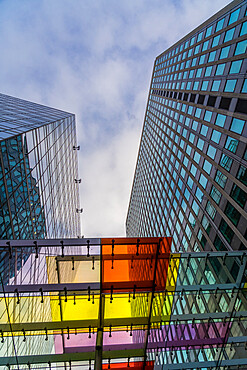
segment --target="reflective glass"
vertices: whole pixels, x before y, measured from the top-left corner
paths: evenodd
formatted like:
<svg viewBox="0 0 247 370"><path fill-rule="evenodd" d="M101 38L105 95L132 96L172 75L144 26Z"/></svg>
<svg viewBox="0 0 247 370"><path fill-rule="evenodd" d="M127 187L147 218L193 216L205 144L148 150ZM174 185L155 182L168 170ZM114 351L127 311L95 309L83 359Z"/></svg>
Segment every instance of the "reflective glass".
<svg viewBox="0 0 247 370"><path fill-rule="evenodd" d="M216 32L222 29L223 27L224 22L225 18L222 18L222 19L218 21L216 27L216 31L214 32Z"/></svg>
<svg viewBox="0 0 247 370"><path fill-rule="evenodd" d="M229 41L233 39L234 31L235 31L235 27L227 31L225 35L224 42L225 42Z"/></svg>
<svg viewBox="0 0 247 370"><path fill-rule="evenodd" d="M233 138L229 136L228 136L224 147L228 150L234 153L236 153L237 147L239 142L238 140Z"/></svg>
<svg viewBox="0 0 247 370"><path fill-rule="evenodd" d="M225 67L225 63L221 64L217 65L217 66L216 70L215 75L223 75Z"/></svg>
<svg viewBox="0 0 247 370"><path fill-rule="evenodd" d="M205 73L205 77L207 77L211 75L212 70L212 66L210 66L206 68Z"/></svg>
<svg viewBox="0 0 247 370"><path fill-rule="evenodd" d="M212 26L211 26L207 28L205 38L211 35L212 31Z"/></svg>
<svg viewBox="0 0 247 370"><path fill-rule="evenodd" d="M216 80L214 82L213 80L212 88L211 86L211 91L219 91L221 80Z"/></svg>
<svg viewBox="0 0 247 370"><path fill-rule="evenodd" d="M246 53L247 44L247 40L245 40L237 43L234 55L238 55Z"/></svg>
<svg viewBox="0 0 247 370"><path fill-rule="evenodd" d="M215 148L211 145L208 146L207 155L213 159L215 159L216 152L216 148Z"/></svg>
<svg viewBox="0 0 247 370"><path fill-rule="evenodd" d="M220 140L221 136L221 133L219 131L215 130L213 130L211 138L211 140L218 144Z"/></svg>
<svg viewBox="0 0 247 370"><path fill-rule="evenodd" d="M247 21L245 22L243 22L240 34L240 36L247 34Z"/></svg>
<svg viewBox="0 0 247 370"><path fill-rule="evenodd" d="M202 91L206 91L208 88L209 81L203 81L202 84L201 89Z"/></svg>
<svg viewBox="0 0 247 370"><path fill-rule="evenodd" d="M247 79L245 79L243 84L241 92L243 93L247 93Z"/></svg>
<svg viewBox="0 0 247 370"><path fill-rule="evenodd" d="M235 118L233 118L232 123L230 129L233 132L240 134L242 133L244 127L245 121Z"/></svg>
<svg viewBox="0 0 247 370"><path fill-rule="evenodd" d="M212 48L218 45L219 44L220 36L222 35L219 35L215 37L214 36L212 44Z"/></svg>
<svg viewBox="0 0 247 370"><path fill-rule="evenodd" d="M231 79L233 80L227 80L226 83L224 90L226 92L234 92L237 81L236 79Z"/></svg>
<svg viewBox="0 0 247 370"><path fill-rule="evenodd" d="M217 51L214 51L210 52L208 60L208 62L211 62L215 60L216 52Z"/></svg>
<svg viewBox="0 0 247 370"><path fill-rule="evenodd" d="M231 65L230 69L229 74L239 73L242 65L242 61L244 60L236 60L238 61L233 61L231 64Z"/></svg>
<svg viewBox="0 0 247 370"><path fill-rule="evenodd" d="M233 23L238 20L238 17L240 12L240 8L231 13L228 24L229 25Z"/></svg>
<svg viewBox="0 0 247 370"><path fill-rule="evenodd" d="M222 59L227 58L230 50L230 46L228 46L223 48L222 47L219 59Z"/></svg>
<svg viewBox="0 0 247 370"><path fill-rule="evenodd" d="M215 125L222 127L224 127L225 122L226 120L226 116L221 114L217 114L217 119L216 117Z"/></svg>

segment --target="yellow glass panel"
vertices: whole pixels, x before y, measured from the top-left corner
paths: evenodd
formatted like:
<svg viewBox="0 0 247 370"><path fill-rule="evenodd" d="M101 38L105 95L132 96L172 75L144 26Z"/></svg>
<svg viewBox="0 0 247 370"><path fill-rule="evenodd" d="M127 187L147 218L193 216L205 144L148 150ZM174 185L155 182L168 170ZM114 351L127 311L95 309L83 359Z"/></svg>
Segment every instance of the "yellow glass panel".
<svg viewBox="0 0 247 370"><path fill-rule="evenodd" d="M146 317L149 313L149 308L151 297L151 292L147 300L147 294L136 294L135 299L133 299L133 295L129 296L129 294L113 294L113 299L110 303L110 295L105 296L105 311L104 317L105 319L116 318L121 318L142 317Z"/></svg>
<svg viewBox="0 0 247 370"><path fill-rule="evenodd" d="M92 296L91 294L91 298L89 302L87 296L77 296L76 299L76 304L74 304L74 297L68 297L67 302L65 302L63 298L61 305L62 309L63 320L89 320L98 319L99 315L99 295L94 296L94 303L92 303L93 301Z"/></svg>

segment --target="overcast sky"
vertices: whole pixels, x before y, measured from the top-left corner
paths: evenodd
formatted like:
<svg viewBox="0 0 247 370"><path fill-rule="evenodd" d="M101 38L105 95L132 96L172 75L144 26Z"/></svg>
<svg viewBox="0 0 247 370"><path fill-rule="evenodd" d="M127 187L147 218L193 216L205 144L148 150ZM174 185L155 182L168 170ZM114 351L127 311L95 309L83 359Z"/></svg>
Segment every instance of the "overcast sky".
<svg viewBox="0 0 247 370"><path fill-rule="evenodd" d="M82 234L88 237L125 235L125 222L150 82L155 57L220 9L229 3L230 0L0 0L0 76L1 92L70 112L76 113L78 143L81 147L79 154L79 169L82 182L80 186L81 206L84 210L82 217Z"/></svg>

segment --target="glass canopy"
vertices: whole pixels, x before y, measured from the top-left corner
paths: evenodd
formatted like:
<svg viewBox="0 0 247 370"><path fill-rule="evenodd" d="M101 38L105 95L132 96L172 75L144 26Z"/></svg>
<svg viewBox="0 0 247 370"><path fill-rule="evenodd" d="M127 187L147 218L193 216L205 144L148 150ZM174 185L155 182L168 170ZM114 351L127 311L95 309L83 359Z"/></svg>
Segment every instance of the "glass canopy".
<svg viewBox="0 0 247 370"><path fill-rule="evenodd" d="M219 252L171 253L171 238L101 238L103 239L26 240L0 241L1 253L9 254L10 265L20 260L25 251L31 252L28 260L22 263L22 267L13 278L6 270L1 272L0 305L0 368L29 368L121 369L127 367L133 367L137 369L151 369L169 364L169 369L180 369L182 364L185 369L214 367L221 368L225 366L245 368L247 361L247 285L246 252Z"/></svg>

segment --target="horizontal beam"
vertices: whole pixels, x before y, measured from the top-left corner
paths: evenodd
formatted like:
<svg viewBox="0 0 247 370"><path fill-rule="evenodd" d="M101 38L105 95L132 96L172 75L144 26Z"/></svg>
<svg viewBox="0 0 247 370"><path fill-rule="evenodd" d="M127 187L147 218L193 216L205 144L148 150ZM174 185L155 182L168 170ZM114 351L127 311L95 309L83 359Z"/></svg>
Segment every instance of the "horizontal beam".
<svg viewBox="0 0 247 370"><path fill-rule="evenodd" d="M22 332L23 328L26 332L41 331L45 331L46 328L49 331L65 329L69 328L70 330L84 328L97 328L99 324L98 319L93 320L65 320L67 321L42 322L11 323L11 330L8 323L0 323L0 329L3 333L8 332L18 332ZM176 322L176 325L187 323L192 320L196 323L202 321L208 321L210 318L214 320L222 320L231 318L232 321L241 321L247 319L247 311L240 311L236 313L234 318L231 317L231 312L221 313L223 312L211 313L185 314L183 315L165 315L152 317L151 324L158 324L167 322L171 325ZM148 326L148 317L142 317L120 318L104 319L103 323L103 327L106 328L112 327L112 332L116 328L126 327L133 325L133 330L135 330L135 326Z"/></svg>
<svg viewBox="0 0 247 370"><path fill-rule="evenodd" d="M201 362L195 362L183 363L183 369L197 369L206 368L208 369L213 368L211 369L216 368L217 364L217 361L203 361ZM220 361L220 366L222 369L225 365L230 367L235 366L247 365L247 358L244 358L240 359L224 360ZM168 366L169 370L172 370L181 369L181 364L168 364L170 365L155 365L155 369L160 370L166 368L166 366Z"/></svg>
<svg viewBox="0 0 247 370"><path fill-rule="evenodd" d="M40 295L41 290L46 293L58 292L65 293L65 290L67 290L69 296L69 292L83 292L87 293L88 287L90 287L90 291L96 291L100 289L100 283L65 283L61 284L48 284L6 285L4 287L4 293L16 293L16 289L20 293L39 293ZM174 286L166 286L166 290L156 290L155 293L167 293L171 292L174 294L184 294L192 292L196 292L197 293L206 291L218 293L221 293L228 290L237 292L239 288L244 288L244 284L241 284L240 287L236 284L228 283L230 284L216 284L194 285L177 285L174 292ZM123 290L122 294L123 293L132 291L134 284L137 293L149 293L152 286L152 280L149 281L137 281L115 282L103 283L103 290L109 290L113 285L113 293L117 293L121 294L121 289ZM3 289L0 285L0 293L3 293ZM114 292L114 288L118 290L118 292ZM102 294L108 294L107 292Z"/></svg>
<svg viewBox="0 0 247 370"><path fill-rule="evenodd" d="M37 364L43 364L64 362L75 361L84 361L93 360L95 357L95 352L82 352L78 353L68 353L58 354L36 355L22 356L18 356L18 365ZM144 349L127 349L129 350L107 351L103 351L102 356L103 359L112 359L123 358L144 357ZM0 357L0 364L3 366L11 365L16 365L16 358L12 356L10 357Z"/></svg>

